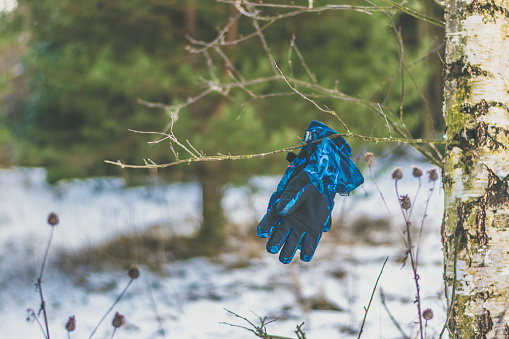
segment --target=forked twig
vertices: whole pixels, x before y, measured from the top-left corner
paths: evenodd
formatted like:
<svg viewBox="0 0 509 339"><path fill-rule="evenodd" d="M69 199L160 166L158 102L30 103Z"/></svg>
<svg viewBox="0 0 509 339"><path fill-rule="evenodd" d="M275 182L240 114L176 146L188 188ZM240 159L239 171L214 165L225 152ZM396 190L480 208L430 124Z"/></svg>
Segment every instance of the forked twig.
<svg viewBox="0 0 509 339"><path fill-rule="evenodd" d="M267 321L266 317L263 318L255 314L258 318L261 324L258 326L245 317L239 315L227 309L224 309L228 312L236 317L241 319L247 322L252 328L240 325L223 322L220 323L223 324L244 329L254 334L258 337L264 339L293 339L288 337L287 337L268 334L265 326L277 320L275 319ZM297 333L299 339L305 339L305 336L301 329L304 323L297 325L297 329L296 333Z"/></svg>

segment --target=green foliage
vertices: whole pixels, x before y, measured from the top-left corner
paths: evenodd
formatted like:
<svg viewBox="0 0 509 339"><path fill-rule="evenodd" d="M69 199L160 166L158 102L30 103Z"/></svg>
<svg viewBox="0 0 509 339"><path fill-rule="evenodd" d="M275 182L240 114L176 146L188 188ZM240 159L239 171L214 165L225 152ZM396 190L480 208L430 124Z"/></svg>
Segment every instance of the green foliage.
<svg viewBox="0 0 509 339"><path fill-rule="evenodd" d="M48 0L44 1L20 0L17 16L10 21L12 26L31 36L23 61L28 92L23 111L10 119L10 126L19 142L16 152L16 162L21 165L40 165L48 168L51 181L66 177L118 174L119 168L102 163L106 159L140 164L145 157L159 163L171 161L173 156L168 143L148 144L155 136L136 134L127 130L162 131L171 120L164 110L147 108L137 103L138 99L172 105L183 102L203 91L203 81L213 81L204 57L186 52L186 34L204 41L211 41L233 13L232 7L208 0L160 2L134 0L115 2L103 0L83 1ZM305 61L322 86L333 88L336 81L338 90L354 97L377 102L383 101L399 63L397 39L388 17L381 13L368 14L351 11L331 11L318 14L306 14L278 21L263 31L276 61L284 74L306 81L310 80L294 50L290 48L293 35ZM252 100L243 89L233 89L226 98L219 94L209 95L198 102L181 110L174 131L180 141L208 154L242 154L263 152L296 144L311 119L324 121L340 132L343 126L333 117L317 110L312 104L296 95L283 81L270 81L249 87L259 95L282 93L292 94ZM334 109L353 132L368 134L376 122L375 135L388 136L385 120L366 106L329 98L315 98L317 91L299 87L319 104ZM274 72L260 41L255 36L225 51L241 74L247 79L273 76ZM278 173L285 166L281 156L235 163L228 167L232 173L243 175ZM405 121L411 129L418 129L425 116L420 95L407 77L404 85ZM220 57L211 52L216 77L225 83L233 81L226 73ZM236 38L253 33L252 21L248 18L241 17ZM424 50L419 41L405 51L405 58L414 61ZM421 88L428 86L430 72L421 71L413 75ZM387 103L398 116L401 97L394 94ZM393 84L394 93L401 92L401 76ZM193 166L169 169L168 172L194 170ZM355 141L349 140L355 148L360 145ZM290 51L292 67L288 62Z"/></svg>

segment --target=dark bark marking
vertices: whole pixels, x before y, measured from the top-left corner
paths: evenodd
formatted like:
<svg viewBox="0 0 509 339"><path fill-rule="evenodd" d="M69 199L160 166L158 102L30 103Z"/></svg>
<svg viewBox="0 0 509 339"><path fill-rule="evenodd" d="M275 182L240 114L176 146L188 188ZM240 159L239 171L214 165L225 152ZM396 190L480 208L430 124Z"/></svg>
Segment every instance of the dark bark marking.
<svg viewBox="0 0 509 339"><path fill-rule="evenodd" d="M496 205L509 203L509 175L502 179L495 173L491 169L486 166L488 173L488 185L486 189L486 193L488 194L488 205L491 206L496 206Z"/></svg>
<svg viewBox="0 0 509 339"><path fill-rule="evenodd" d="M464 204L463 202L459 204L457 213L458 215L457 223L456 228L456 232L455 236L461 236L460 232L463 232L464 230L465 213L465 202Z"/></svg>
<svg viewBox="0 0 509 339"><path fill-rule="evenodd" d="M464 234L467 240L466 244L468 245L471 239L470 233L464 229L464 224L467 216L476 211L476 224L477 240L479 245L483 246L488 244L488 237L486 233L486 216L488 208L501 204L509 203L509 175L502 179L497 176L495 172L486 166L488 173L488 184L483 194L480 198L464 203L465 202L460 203L457 209L457 218L455 236L456 238ZM466 245L461 243L460 248Z"/></svg>
<svg viewBox="0 0 509 339"><path fill-rule="evenodd" d="M483 301L487 301L488 299L491 295L492 294L488 291L477 292L477 297L482 299Z"/></svg>
<svg viewBox="0 0 509 339"><path fill-rule="evenodd" d="M471 128L464 127L451 138L458 143L454 146L463 150L462 161L462 168L465 164L465 174L471 173L469 167L472 163L472 153L470 152L480 147L488 147L492 150L502 149L506 150L508 146L498 141L497 135L502 132L507 136L509 132L499 127L491 127L481 120L475 127Z"/></svg>
<svg viewBox="0 0 509 339"><path fill-rule="evenodd" d="M487 237L485 228L486 214L486 208L488 195L486 192L479 200L479 209L478 213L476 217L477 230L478 240L480 245L483 246L487 244Z"/></svg>
<svg viewBox="0 0 509 339"><path fill-rule="evenodd" d="M492 101L488 102L484 99L482 99L478 104L472 105L468 103L463 104L461 110L461 112L465 112L464 113L473 115L474 118L477 118L486 114L491 107L496 107L504 109L507 112L509 112L509 107L507 107L504 103Z"/></svg>
<svg viewBox="0 0 509 339"><path fill-rule="evenodd" d="M451 187L451 186L453 182L453 180L450 175L445 175L444 173L443 177L442 182L444 186Z"/></svg>
<svg viewBox="0 0 509 339"><path fill-rule="evenodd" d="M504 339L509 339L509 325L506 323L504 326Z"/></svg>
<svg viewBox="0 0 509 339"><path fill-rule="evenodd" d="M487 127L486 123L485 123L481 121L478 126L476 130L476 137L475 142L478 147L482 147L487 145L487 140L488 136Z"/></svg>
<svg viewBox="0 0 509 339"><path fill-rule="evenodd" d="M480 13L481 11L481 7L478 1L479 0L474 0L469 7L470 11L473 13Z"/></svg>
<svg viewBox="0 0 509 339"><path fill-rule="evenodd" d="M485 339L487 338L487 334L493 329L493 321L491 317L490 312L488 309L484 309L484 313L480 316L476 316L477 320L478 329L478 333L475 334L475 338L481 339Z"/></svg>
<svg viewBox="0 0 509 339"><path fill-rule="evenodd" d="M467 215L470 214L472 207L471 205L463 202L461 202L457 209L457 219L454 237L450 240L454 242L454 239L461 239L458 244L458 248L456 250L458 253L464 249L469 247L471 239L470 233L464 227L465 220ZM470 256L469 259L468 266L470 267L472 263L472 259Z"/></svg>
<svg viewBox="0 0 509 339"><path fill-rule="evenodd" d="M495 19L495 14L498 13L502 14L504 16L509 17L509 10L496 4L493 0L486 2L488 3L481 4L476 0L474 0L472 3L466 6L467 12L475 14L481 14L487 15Z"/></svg>
<svg viewBox="0 0 509 339"><path fill-rule="evenodd" d="M445 71L445 76L446 80L452 79L465 78L473 78L481 75L484 76L488 76L488 71L482 70L479 66L471 65L470 62L465 63L465 57L461 56L457 61L447 64Z"/></svg>

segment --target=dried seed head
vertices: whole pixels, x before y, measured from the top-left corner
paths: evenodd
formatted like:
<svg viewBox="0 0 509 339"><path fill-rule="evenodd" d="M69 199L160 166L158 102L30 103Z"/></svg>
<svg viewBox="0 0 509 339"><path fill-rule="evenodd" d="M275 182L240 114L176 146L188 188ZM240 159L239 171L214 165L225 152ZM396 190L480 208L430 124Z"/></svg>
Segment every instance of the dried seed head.
<svg viewBox="0 0 509 339"><path fill-rule="evenodd" d="M374 157L373 153L369 152L366 152L364 156L364 161L367 166L370 167L374 164Z"/></svg>
<svg viewBox="0 0 509 339"><path fill-rule="evenodd" d="M132 265L128 272L128 276L132 279L137 279L140 275L140 271L138 266L136 265Z"/></svg>
<svg viewBox="0 0 509 339"><path fill-rule="evenodd" d="M402 209L406 210L410 209L411 205L410 199L408 195L404 195L400 197L400 205Z"/></svg>
<svg viewBox="0 0 509 339"><path fill-rule="evenodd" d="M395 180L399 180L403 177L403 173L401 168L400 167L396 167L398 168L395 168L392 174L392 178Z"/></svg>
<svg viewBox="0 0 509 339"><path fill-rule="evenodd" d="M423 316L425 320L431 320L433 317L433 311L429 308L428 308L423 311Z"/></svg>
<svg viewBox="0 0 509 339"><path fill-rule="evenodd" d="M48 220L47 219L48 224L52 226L56 226L59 222L59 219L57 214L53 212L52 211L49 215Z"/></svg>
<svg viewBox="0 0 509 339"><path fill-rule="evenodd" d="M126 320L124 316L118 312L116 312L112 324L115 328L119 328L120 327L126 323Z"/></svg>
<svg viewBox="0 0 509 339"><path fill-rule="evenodd" d="M421 169L415 166L412 166L412 175L417 178L422 176L422 172L423 173Z"/></svg>
<svg viewBox="0 0 509 339"><path fill-rule="evenodd" d="M75 316L70 316L67 323L65 327L67 331L72 332L70 331L74 331L76 327L76 323Z"/></svg>
<svg viewBox="0 0 509 339"><path fill-rule="evenodd" d="M438 175L435 169L433 169L428 171L429 179L431 181L436 181L438 179Z"/></svg>

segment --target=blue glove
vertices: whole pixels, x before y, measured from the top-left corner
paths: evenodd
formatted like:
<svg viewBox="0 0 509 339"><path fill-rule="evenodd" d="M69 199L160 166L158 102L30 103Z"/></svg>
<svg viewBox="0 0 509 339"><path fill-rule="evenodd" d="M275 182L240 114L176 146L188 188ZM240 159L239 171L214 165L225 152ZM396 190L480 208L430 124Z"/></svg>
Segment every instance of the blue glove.
<svg viewBox="0 0 509 339"><path fill-rule="evenodd" d="M270 198L268 206L268 212L272 209L276 202L281 196L288 183L308 165L310 157L309 147L308 143L336 134L336 132L324 124L313 120L308 127L304 135L302 142L302 146L298 155L296 155L292 152L288 152L286 159L290 164L287 168L275 191ZM341 137L339 138L334 138L333 141L337 146L346 156L350 156L352 154L352 150L348 143ZM331 217L328 223L324 230L325 232L329 231L331 224Z"/></svg>
<svg viewBox="0 0 509 339"><path fill-rule="evenodd" d="M290 165L269 203L268 211L258 226L257 233L262 238L270 237L267 243L267 251L276 254L282 248L279 259L282 263L290 263L297 249L301 250L300 258L304 261L311 261L323 231L328 231L331 223L331 214L334 204L334 197L336 193L345 195L363 183L364 179L356 166L349 158L351 154L351 148L343 138L338 137L331 140L326 138L317 144L310 144L306 146L306 156L295 163L299 166L294 168ZM308 129L312 133L317 130L319 133L310 136L310 141L321 139L320 135L328 136L337 133L321 123L313 121ZM308 142L306 137L303 142Z"/></svg>

